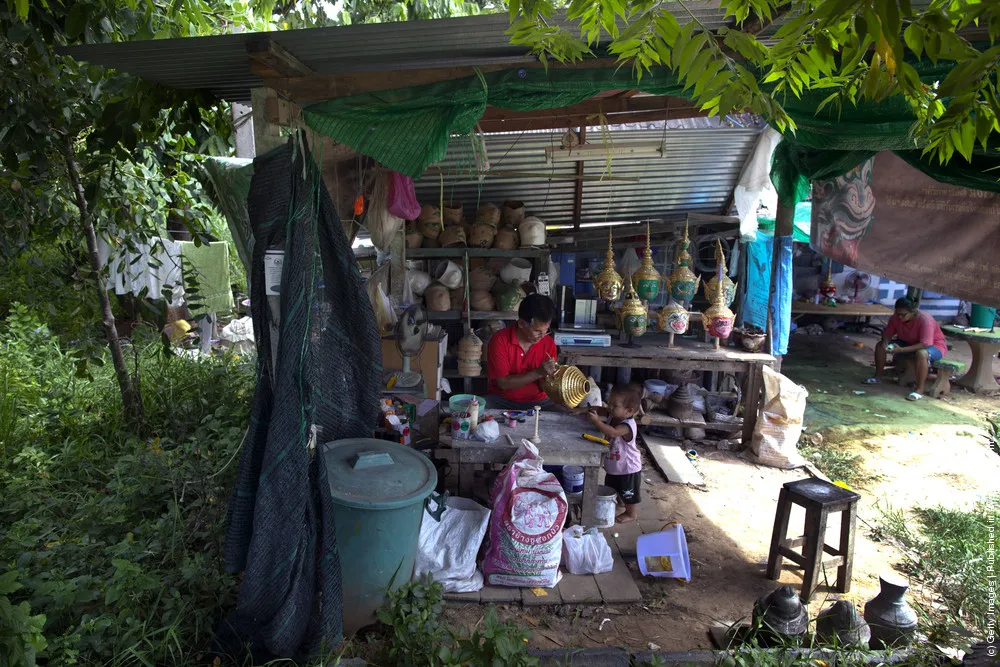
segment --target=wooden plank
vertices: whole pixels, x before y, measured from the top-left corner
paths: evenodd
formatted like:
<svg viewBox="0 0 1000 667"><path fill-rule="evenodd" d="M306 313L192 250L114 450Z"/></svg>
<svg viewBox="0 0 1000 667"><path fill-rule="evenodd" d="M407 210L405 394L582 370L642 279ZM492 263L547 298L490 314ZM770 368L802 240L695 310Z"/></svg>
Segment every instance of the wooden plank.
<svg viewBox="0 0 1000 667"><path fill-rule="evenodd" d="M486 585L480 592L480 602L485 604L492 603L509 603L521 601L521 589L516 587L496 586Z"/></svg>
<svg viewBox="0 0 1000 667"><path fill-rule="evenodd" d="M682 421L661 412L650 412L641 416L640 420L640 424L645 425L668 426L679 428L700 428L713 431L735 432L743 430L743 422L712 422Z"/></svg>
<svg viewBox="0 0 1000 667"><path fill-rule="evenodd" d="M639 521L623 524L617 524L613 527L602 531L609 539L609 544L612 540L616 543L621 554L626 557L634 557L636 554L636 540L644 533ZM613 536L617 533L617 537Z"/></svg>
<svg viewBox="0 0 1000 667"><path fill-rule="evenodd" d="M624 357L610 357L601 355L597 350L602 348L591 348L596 353L588 354L567 353L560 349L559 354L559 362L566 365L589 366L670 370L709 370L727 372L742 372L746 370L746 366L743 362L710 360L696 361L664 359L652 359L646 358L632 359Z"/></svg>
<svg viewBox="0 0 1000 667"><path fill-rule="evenodd" d="M520 588L520 592L522 604L526 607L531 607L557 605L562 604L563 600L559 588L559 584L556 587L548 589L540 589L546 595L536 595L533 588Z"/></svg>
<svg viewBox="0 0 1000 667"><path fill-rule="evenodd" d="M742 440L745 445L749 446L752 441L754 429L756 425L761 398L763 384L762 365L754 363L750 365L746 377L746 385L743 398L743 429Z"/></svg>
<svg viewBox="0 0 1000 667"><path fill-rule="evenodd" d="M457 602L478 603L480 602L481 595L481 591L472 591L474 592L460 593L453 593L445 592L443 596L445 600Z"/></svg>
<svg viewBox="0 0 1000 667"><path fill-rule="evenodd" d="M614 365L611 360L639 359L644 361L671 360L707 362L734 362L746 365L753 362L764 363L772 363L776 360L772 355L764 353L753 353L734 348L722 348L715 350L713 344L690 341L683 339L675 339L675 348L667 348L668 338L666 334L650 333L638 339L642 346L638 349L626 348L620 345L603 348L595 348L576 346L562 346L560 353L576 355L603 356L609 359L608 365ZM717 370L709 366L704 366L703 370Z"/></svg>
<svg viewBox="0 0 1000 667"><path fill-rule="evenodd" d="M889 317L894 313L893 309L880 304L845 304L839 303L834 307L808 302L794 301L791 306L791 312L797 314L806 314L839 317L870 316Z"/></svg>
<svg viewBox="0 0 1000 667"><path fill-rule="evenodd" d="M614 566L612 571L594 576L595 580L603 598L606 603L636 602L643 599L631 572L615 542L611 540L610 545L614 559Z"/></svg>
<svg viewBox="0 0 1000 667"><path fill-rule="evenodd" d="M602 601L602 597L601 592L596 582L594 575L574 575L568 574L563 577L558 587L563 603L576 603L589 602L598 603Z"/></svg>
<svg viewBox="0 0 1000 667"><path fill-rule="evenodd" d="M484 133L492 133L548 129L560 129L569 126L594 125L597 121L596 115L569 114L565 115L534 118L480 121L479 126ZM696 106L687 106L675 109L647 111L632 111L607 114L606 119L609 125L701 117L708 115Z"/></svg>
<svg viewBox="0 0 1000 667"><path fill-rule="evenodd" d="M672 440L648 435L644 435L643 438L657 466L670 482L702 486L706 485L704 480L687 458L683 449Z"/></svg>

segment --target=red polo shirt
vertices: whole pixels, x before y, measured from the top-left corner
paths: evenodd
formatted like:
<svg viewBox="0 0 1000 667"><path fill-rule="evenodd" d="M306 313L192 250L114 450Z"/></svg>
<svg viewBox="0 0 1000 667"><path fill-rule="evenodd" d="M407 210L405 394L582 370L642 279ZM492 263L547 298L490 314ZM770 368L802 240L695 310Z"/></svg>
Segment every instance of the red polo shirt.
<svg viewBox="0 0 1000 667"><path fill-rule="evenodd" d="M524 352L517 338L517 325L513 324L494 334L490 340L487 353L489 383L488 392L514 401L527 403L544 400L548 396L542 391L538 381L505 392L497 385L496 380L511 375L519 375L539 368L547 358L557 359L557 348L551 335L547 335Z"/></svg>

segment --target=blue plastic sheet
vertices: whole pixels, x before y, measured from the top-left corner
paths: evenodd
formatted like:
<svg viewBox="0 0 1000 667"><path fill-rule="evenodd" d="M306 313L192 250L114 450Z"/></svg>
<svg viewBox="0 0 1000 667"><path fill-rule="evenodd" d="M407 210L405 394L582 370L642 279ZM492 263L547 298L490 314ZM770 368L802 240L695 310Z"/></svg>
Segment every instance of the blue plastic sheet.
<svg viewBox="0 0 1000 667"><path fill-rule="evenodd" d="M743 306L743 323L766 329L768 300L771 277L771 268L774 238L758 232L755 242L747 244L747 286ZM778 239L780 246L778 271L772 308L773 353L783 355L787 353L791 319L792 281L792 236L783 236Z"/></svg>

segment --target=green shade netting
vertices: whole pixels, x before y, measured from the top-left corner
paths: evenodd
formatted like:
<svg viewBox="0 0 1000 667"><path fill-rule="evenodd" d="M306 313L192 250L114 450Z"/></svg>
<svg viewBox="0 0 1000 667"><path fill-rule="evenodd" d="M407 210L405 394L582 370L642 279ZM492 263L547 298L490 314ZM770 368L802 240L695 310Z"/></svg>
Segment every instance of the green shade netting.
<svg viewBox="0 0 1000 667"><path fill-rule="evenodd" d="M615 90L637 90L652 94L688 97L675 75L665 68L656 68L637 81L630 67L617 68L513 69L437 83L335 99L305 107L302 117L312 129L369 156L392 169L415 178L423 174L427 166L444 159L451 134L469 134L488 106L516 111L562 108L591 99L603 92ZM914 118L908 103L898 95L878 103L867 101L837 109L832 105L815 112L830 90L816 90L782 100L786 110L798 125L795 133L788 132L774 153L771 177L782 203L791 206L808 198L811 180L841 176L881 150L892 150L913 166L941 182L1000 193L1000 163L1000 152L978 150L970 163L957 154L947 165L939 165L924 157L909 135ZM910 61L924 82L942 81L954 64L950 62Z"/></svg>
<svg viewBox="0 0 1000 667"><path fill-rule="evenodd" d="M637 82L629 66L620 69L606 68L545 70L537 68L515 69L420 86L341 98L308 106L303 111L304 120L309 127L374 159L397 172L416 178L423 174L427 166L444 159L451 134L466 134L472 131L488 106L516 111L527 111L562 107L580 103L608 90L639 90L650 94L681 96L681 86L674 75L664 68L646 74Z"/></svg>
<svg viewBox="0 0 1000 667"><path fill-rule="evenodd" d="M810 242L812 203L804 201L799 203L794 207L793 226L793 241L807 243ZM774 230L776 223L775 219L762 216L758 216L758 231L767 236L773 236Z"/></svg>

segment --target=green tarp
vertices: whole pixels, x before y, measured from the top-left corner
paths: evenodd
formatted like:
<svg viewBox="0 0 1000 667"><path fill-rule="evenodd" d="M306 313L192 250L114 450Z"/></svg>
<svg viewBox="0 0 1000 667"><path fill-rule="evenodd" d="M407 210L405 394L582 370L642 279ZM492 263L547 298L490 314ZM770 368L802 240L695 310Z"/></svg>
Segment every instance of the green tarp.
<svg viewBox="0 0 1000 667"><path fill-rule="evenodd" d="M652 94L688 97L675 77L667 68L656 68L637 81L630 67L606 67L553 69L531 68L515 69L420 86L335 99L306 107L303 114L307 125L401 173L418 178L428 166L444 158L450 135L471 133L487 106L518 111L558 108L576 104L611 90L637 90ZM796 133L787 133L774 154L771 176L782 204L793 205L808 198L811 180L840 176L881 150L893 150L913 166L939 181L967 187L1000 192L1000 171L990 171L1000 165L999 152L979 150L970 165L958 154L944 167L924 158L909 134L914 118L907 102L897 95L880 103L864 102L838 110L830 105L817 114L816 110L830 90L820 90L784 99L785 108L798 125ZM943 80L953 63L920 61L912 63L925 83Z"/></svg>
<svg viewBox="0 0 1000 667"><path fill-rule="evenodd" d="M795 207L793 221L793 240L796 242L810 243L812 205L811 202L800 202ZM758 215L758 231L767 236L773 236L776 223L776 219Z"/></svg>

